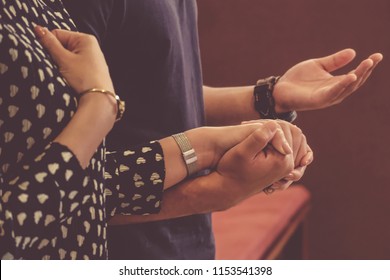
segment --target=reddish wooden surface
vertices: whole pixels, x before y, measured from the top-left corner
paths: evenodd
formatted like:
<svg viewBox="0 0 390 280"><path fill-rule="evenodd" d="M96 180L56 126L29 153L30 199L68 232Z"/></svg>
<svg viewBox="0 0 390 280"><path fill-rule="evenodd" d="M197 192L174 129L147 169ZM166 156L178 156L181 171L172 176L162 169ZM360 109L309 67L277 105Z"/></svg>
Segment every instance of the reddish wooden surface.
<svg viewBox="0 0 390 280"><path fill-rule="evenodd" d="M216 243L216 259L261 259L276 258L278 254L284 246L299 224L302 222L306 215L310 200L310 194L306 188L302 186L294 186L283 192L276 192L271 195L260 194L255 196L228 210L221 212L217 212L213 214L213 227Z"/></svg>

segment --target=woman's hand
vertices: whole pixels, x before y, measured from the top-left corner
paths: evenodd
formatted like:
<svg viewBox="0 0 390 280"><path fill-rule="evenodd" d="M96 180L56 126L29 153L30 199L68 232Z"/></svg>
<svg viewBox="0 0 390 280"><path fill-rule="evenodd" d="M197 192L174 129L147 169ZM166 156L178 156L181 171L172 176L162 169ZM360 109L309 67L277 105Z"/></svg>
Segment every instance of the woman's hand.
<svg viewBox="0 0 390 280"><path fill-rule="evenodd" d="M95 38L89 35L73 32L61 30L55 30L51 32L44 28L36 26L35 31L39 40L44 48L49 51L53 59L57 63L61 73L68 83L76 92L81 93L92 88L97 88L114 91L106 62ZM53 141L66 146L73 151L83 168L87 167L91 158L102 141L114 124L117 111L117 102L113 96L106 94L88 94L80 98L77 110L71 120L57 137Z"/></svg>
<svg viewBox="0 0 390 280"><path fill-rule="evenodd" d="M114 92L112 81L109 74L109 70L107 64L96 39L94 36L81 33L57 29L52 31L37 25L35 31L40 43L47 49L58 66L61 73L68 83L78 94L92 88L100 88Z"/></svg>
<svg viewBox="0 0 390 280"><path fill-rule="evenodd" d="M189 138L192 145L197 152L200 163L199 168L215 168L222 156L230 149L241 142L256 130L263 127L265 123L270 122L267 120L260 120L246 124L232 126L212 127L203 127L194 129L186 132L186 134ZM292 150L284 135L282 130L278 129L276 132L276 137L272 138L271 143L276 150L282 154L292 153Z"/></svg>
<svg viewBox="0 0 390 280"><path fill-rule="evenodd" d="M230 149L237 145L257 130L261 130L257 133L266 133L268 130L264 128L269 121L265 120L245 125L241 125L221 127L202 127L193 129L185 132L185 134L189 140L193 149L196 151L198 172L207 169L214 169L223 155ZM172 137L168 137L159 141L163 148L166 168L166 177L164 187L168 188L185 178L187 173L186 168L179 149ZM279 127L275 121L270 121L275 123L278 129L275 130L275 135L270 139L270 143L279 154L283 155L292 154L292 150L284 135L283 130Z"/></svg>

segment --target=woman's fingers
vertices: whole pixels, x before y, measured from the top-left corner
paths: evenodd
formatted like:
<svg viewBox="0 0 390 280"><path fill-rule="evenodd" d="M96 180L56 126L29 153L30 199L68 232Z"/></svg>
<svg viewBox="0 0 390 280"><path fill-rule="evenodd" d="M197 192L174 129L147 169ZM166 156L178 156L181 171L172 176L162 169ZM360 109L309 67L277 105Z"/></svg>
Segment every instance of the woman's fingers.
<svg viewBox="0 0 390 280"><path fill-rule="evenodd" d="M51 55L60 70L63 77L76 92L81 93L89 89L94 88L103 89L114 92L114 91L107 64L96 39L94 36L81 33L57 29L52 32L40 26L36 26L35 29L36 34L42 45Z"/></svg>
<svg viewBox="0 0 390 280"><path fill-rule="evenodd" d="M62 61L66 60L70 53L63 45L61 41L50 31L46 28L44 28L40 26L36 26L35 28L35 32L39 40L43 47L47 49L56 63L60 64L63 62Z"/></svg>
<svg viewBox="0 0 390 280"><path fill-rule="evenodd" d="M302 178L307 167L308 166L299 166L301 167L297 167L292 171L284 178L280 181L290 181L294 182L298 181Z"/></svg>

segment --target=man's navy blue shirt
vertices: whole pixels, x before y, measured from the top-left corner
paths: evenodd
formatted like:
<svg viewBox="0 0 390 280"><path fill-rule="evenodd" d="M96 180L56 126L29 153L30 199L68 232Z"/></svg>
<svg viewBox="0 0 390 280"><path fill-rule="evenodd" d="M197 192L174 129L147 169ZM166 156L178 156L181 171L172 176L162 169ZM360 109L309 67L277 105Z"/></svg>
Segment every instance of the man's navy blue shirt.
<svg viewBox="0 0 390 280"><path fill-rule="evenodd" d="M63 0L65 5L80 31L92 34L98 38L108 63L116 91L126 103L126 112L122 120L115 125L107 140L108 149L114 150L151 140L158 139L193 128L204 125L204 109L202 91L202 80L197 27L197 9L195 0ZM110 226L108 232L109 259L214 259L214 242L211 229L211 215L193 215L193 216L157 222L152 222L122 226Z"/></svg>

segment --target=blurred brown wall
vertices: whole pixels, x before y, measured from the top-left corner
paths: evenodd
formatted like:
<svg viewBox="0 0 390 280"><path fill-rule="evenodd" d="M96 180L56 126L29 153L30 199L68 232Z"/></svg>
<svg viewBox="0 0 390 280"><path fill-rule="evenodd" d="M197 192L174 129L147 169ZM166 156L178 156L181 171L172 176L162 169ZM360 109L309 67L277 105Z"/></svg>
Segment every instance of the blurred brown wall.
<svg viewBox="0 0 390 280"><path fill-rule="evenodd" d="M241 85L253 84L258 78L282 73L296 63L308 58L323 56L347 47L353 47L358 54L353 66L373 52L379 51L384 54L385 59L368 82L353 96L340 105L324 110L300 113L297 123L305 132L315 153L315 162L307 171L303 182L313 193L313 206L310 218L310 258L315 259L390 259L390 73L390 0L293 0L198 0L199 10L199 24L205 84L214 86Z"/></svg>

